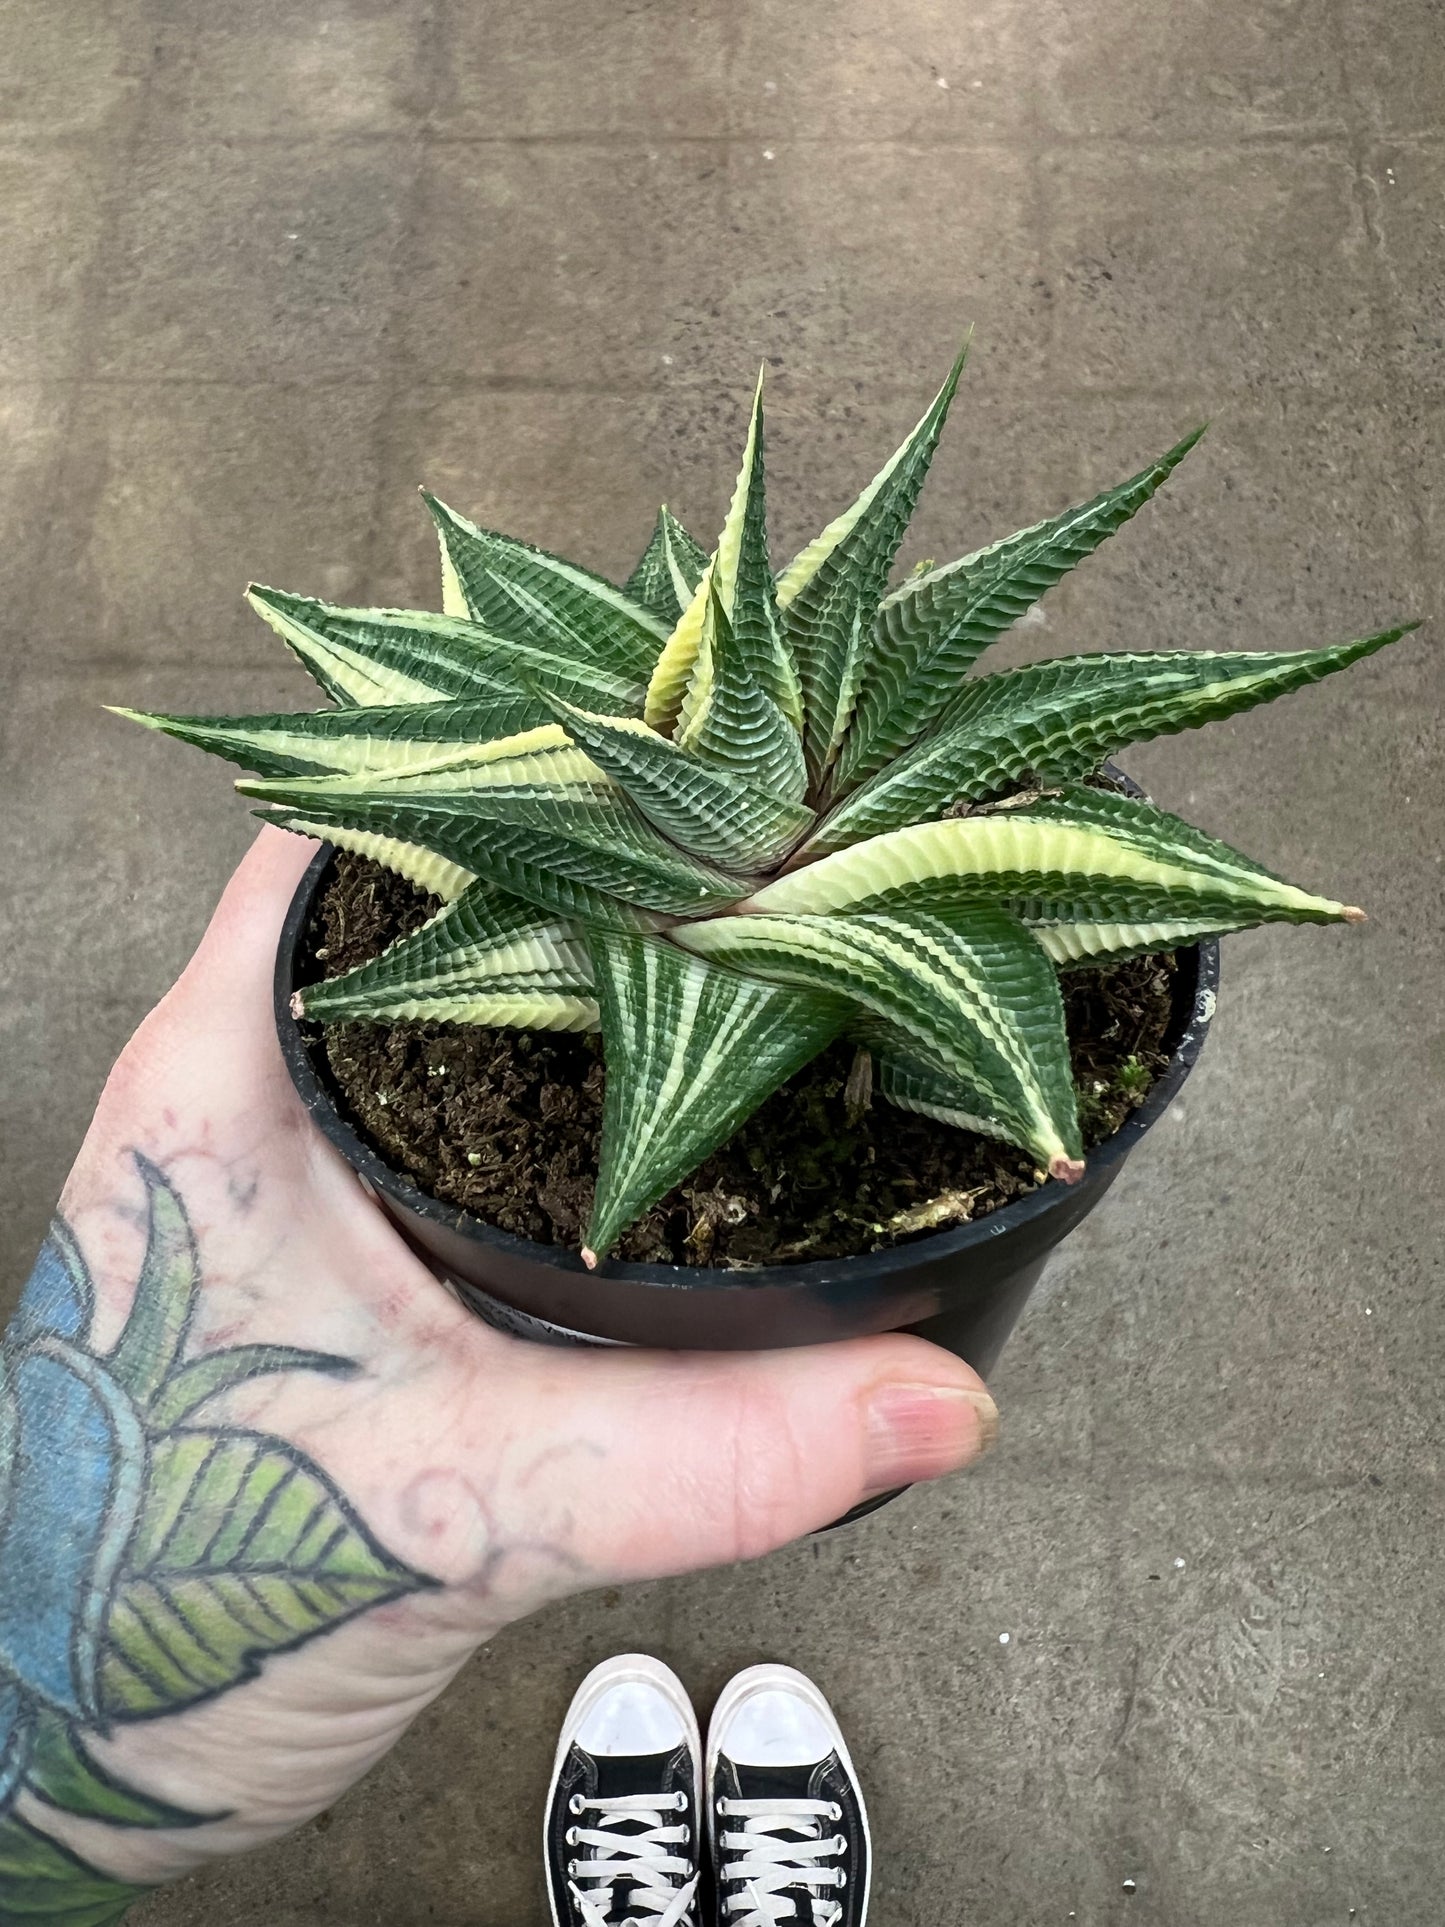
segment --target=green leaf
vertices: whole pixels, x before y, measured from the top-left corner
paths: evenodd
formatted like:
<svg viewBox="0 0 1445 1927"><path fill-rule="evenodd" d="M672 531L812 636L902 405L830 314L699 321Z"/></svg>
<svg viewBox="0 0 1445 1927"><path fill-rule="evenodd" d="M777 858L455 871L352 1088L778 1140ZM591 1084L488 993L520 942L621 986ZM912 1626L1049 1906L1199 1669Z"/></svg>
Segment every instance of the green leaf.
<svg viewBox="0 0 1445 1927"><path fill-rule="evenodd" d="M297 813L277 811L266 819L294 833L328 842L335 847L376 862L446 902L454 901L477 880L474 873L419 844L334 822L325 822Z"/></svg>
<svg viewBox="0 0 1445 1927"><path fill-rule="evenodd" d="M1248 927L1241 919L1199 917L1155 922L1093 922L1080 919L1066 922L1028 922L1033 935L1057 967L1072 969L1122 962L1128 958L1173 950Z"/></svg>
<svg viewBox="0 0 1445 1927"><path fill-rule="evenodd" d="M660 510L650 542L624 587L624 594L670 624L674 624L688 604L707 565L708 555L664 505Z"/></svg>
<svg viewBox="0 0 1445 1927"><path fill-rule="evenodd" d="M254 1343L217 1350L174 1368L152 1400L147 1414L150 1425L157 1430L171 1429L186 1422L209 1400L264 1375L301 1370L315 1371L337 1378L353 1378L359 1369L352 1360L329 1354L281 1345Z"/></svg>
<svg viewBox="0 0 1445 1927"><path fill-rule="evenodd" d="M840 1032L848 1007L836 998L778 988L684 954L662 939L594 933L589 938L595 966L606 1061L604 1116L597 1191L584 1260L593 1265L626 1226L690 1172L767 1097Z"/></svg>
<svg viewBox="0 0 1445 1927"><path fill-rule="evenodd" d="M423 490L424 498L437 526L445 569L452 572L471 616L497 633L549 650L574 663L590 665L645 682L668 633L667 623L600 576L550 553L501 534L480 529Z"/></svg>
<svg viewBox="0 0 1445 1927"><path fill-rule="evenodd" d="M908 1034L924 1060L964 1082L980 1095L1000 1132L1037 1155L1053 1175L1070 1183L1082 1175L1081 1146L1060 991L1055 970L1018 920L997 909L979 905L946 920L919 912L838 917L740 915L687 926L673 933L676 941L699 954L772 980L847 997Z"/></svg>
<svg viewBox="0 0 1445 1927"><path fill-rule="evenodd" d="M564 1029L595 1028L597 1013L591 994L591 963L577 925L479 883L415 933L396 941L377 958L299 992L293 1002L294 1014L327 1022L406 1019Z"/></svg>
<svg viewBox="0 0 1445 1927"><path fill-rule="evenodd" d="M116 1719L144 1718L194 1704L256 1675L265 1657L295 1648L362 1611L433 1583L387 1555L326 1476L290 1445L252 1433L201 1429L173 1432L154 1441L144 1511L107 1627L101 1673L105 1708Z"/></svg>
<svg viewBox="0 0 1445 1927"><path fill-rule="evenodd" d="M799 675L804 703L804 738L809 769L816 785L826 779L868 681L878 670L873 621L899 546L911 517L963 369L966 347L918 426L854 504L808 545L777 581L777 600L784 617L784 628Z"/></svg>
<svg viewBox="0 0 1445 1927"><path fill-rule="evenodd" d="M880 1095L900 1108L933 1118L950 1126L1014 1142L1012 1121L993 1110L990 1096L928 1060L919 1050L918 1042L893 1025L880 1023L864 1039L874 1054L875 1087Z"/></svg>
<svg viewBox="0 0 1445 1927"><path fill-rule="evenodd" d="M35 1753L27 1780L27 1791L47 1805L73 1815L100 1820L116 1826L151 1829L192 1827L227 1817L222 1811L196 1812L138 1792L117 1780L91 1756L74 1725L48 1712L39 1721Z"/></svg>
<svg viewBox="0 0 1445 1927"><path fill-rule="evenodd" d="M38 1830L13 1811L0 1817L0 1919L9 1927L116 1927L130 1906L149 1890L145 1887L110 1878Z"/></svg>
<svg viewBox="0 0 1445 1927"><path fill-rule="evenodd" d="M886 764L940 718L959 697L963 676L981 653L1051 587L1137 512L1200 438L1202 427L1144 470L1113 489L960 560L910 578L884 600L877 613L872 672L838 764L834 790L841 793Z"/></svg>
<svg viewBox="0 0 1445 1927"><path fill-rule="evenodd" d="M387 777L430 768L449 745L471 746L510 734L532 730L553 720L550 708L541 697L522 691L504 704L453 702L227 718L160 715L115 708L112 712L228 759L263 777L334 775Z"/></svg>
<svg viewBox="0 0 1445 1927"><path fill-rule="evenodd" d="M688 856L661 837L620 790L615 786L588 798L481 798L466 793L398 796L387 792L330 797L317 793L289 798L268 790L266 821L341 843L343 828L358 847L357 831L428 848L477 877L560 916L621 929L654 928L660 915L701 915L735 901L745 884Z"/></svg>
<svg viewBox="0 0 1445 1927"><path fill-rule="evenodd" d="M502 635L471 619L422 611L343 607L254 585L247 593L252 607L282 636L326 693L342 706L395 707L458 699L496 706L499 716L526 700L523 679L575 700L626 713L639 712L647 673L622 673L526 638ZM486 729L487 736L529 726L528 718Z"/></svg>
<svg viewBox="0 0 1445 1927"><path fill-rule="evenodd" d="M572 738L605 770L658 829L697 858L743 871L765 869L799 841L813 821L812 812L799 802L789 801L671 741L641 721L588 714L558 700L552 707Z"/></svg>
<svg viewBox="0 0 1445 1927"><path fill-rule="evenodd" d="M135 1160L147 1193L147 1243L135 1294L121 1337L106 1362L113 1376L143 1408L172 1368L183 1346L199 1278L199 1260L192 1231L181 1201L160 1168L137 1152Z"/></svg>
<svg viewBox="0 0 1445 1927"><path fill-rule="evenodd" d="M1165 653L1067 657L991 676L964 686L941 732L917 744L859 788L831 814L807 848L820 853L845 847L869 836L939 815L955 803L992 798L1027 776L1049 783L1084 776L1109 754L1125 745L1201 725L1259 705L1339 670L1410 632L1398 627L1364 639L1317 650L1257 653Z"/></svg>
<svg viewBox="0 0 1445 1927"><path fill-rule="evenodd" d="M744 911L812 915L903 906L940 910L981 901L1001 904L1031 923L1229 920L1235 923L1356 921L1363 913L1337 902L1318 898L1270 876L1237 852L1142 801L1080 786L1027 805L916 825L884 834L783 875L737 908Z"/></svg>
<svg viewBox="0 0 1445 1927"><path fill-rule="evenodd" d="M802 703L796 668L780 625L767 546L762 403L763 380L760 374L741 471L714 558L699 585L696 598L704 605L695 653L678 704L675 733L682 746L793 801L803 796L807 781L801 741ZM672 640L654 672L649 705L659 679L668 677Z"/></svg>

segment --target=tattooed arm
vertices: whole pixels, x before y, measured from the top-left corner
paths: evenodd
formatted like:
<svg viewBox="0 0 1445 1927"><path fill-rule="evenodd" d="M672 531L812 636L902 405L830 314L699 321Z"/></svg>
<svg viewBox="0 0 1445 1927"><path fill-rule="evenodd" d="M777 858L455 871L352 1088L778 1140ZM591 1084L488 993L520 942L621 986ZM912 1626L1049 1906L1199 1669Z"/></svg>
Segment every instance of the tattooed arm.
<svg viewBox="0 0 1445 1927"><path fill-rule="evenodd" d="M976 1378L947 1354L901 1336L755 1357L558 1351L501 1337L461 1310L408 1251L304 1113L282 1065L268 1009L276 932L309 846L267 830L237 873L194 960L114 1069L0 1358L0 1921L105 1927L147 1886L297 1826L363 1773L493 1630L566 1592L756 1555L841 1513L867 1493L952 1470L982 1449L994 1413Z"/></svg>

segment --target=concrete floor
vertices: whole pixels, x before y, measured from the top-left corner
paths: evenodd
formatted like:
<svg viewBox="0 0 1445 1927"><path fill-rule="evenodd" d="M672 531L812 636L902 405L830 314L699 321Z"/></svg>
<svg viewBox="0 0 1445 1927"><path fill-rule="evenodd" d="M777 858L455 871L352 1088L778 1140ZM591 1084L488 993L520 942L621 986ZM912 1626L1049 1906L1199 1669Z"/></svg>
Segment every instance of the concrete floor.
<svg viewBox="0 0 1445 1927"><path fill-rule="evenodd" d="M412 486L621 574L664 496L703 535L719 523L756 362L774 362L773 489L782 544L812 531L894 445L971 320L977 349L910 555L951 555L1126 473L1206 415L1213 433L1165 499L1050 601L1023 647L1309 645L1443 607L1445 50L1439 0L695 0L550 1L0 0L0 589L11 653L3 732L4 1282L19 1283L112 1054L185 957L249 828L220 768L102 716L101 701L229 711L304 701L304 683L238 598L249 576L349 600L434 602L433 549ZM293 1841L138 1908L142 1926L537 1927L543 1916L533 1837L556 1721L582 1668L633 1645L671 1659L706 1699L736 1665L773 1654L813 1670L839 1704L866 1776L879 1847L878 1926L1437 1927L1445 1865L1445 1558L1441 1405L1441 678L1438 631L1272 710L1132 754L1129 766L1160 798L1296 878L1371 909L1361 932L1272 931L1230 941L1216 1033L1186 1095L1058 1261L997 1374L1005 1441L983 1469L842 1535L721 1576L581 1599L499 1639L366 1785Z"/></svg>

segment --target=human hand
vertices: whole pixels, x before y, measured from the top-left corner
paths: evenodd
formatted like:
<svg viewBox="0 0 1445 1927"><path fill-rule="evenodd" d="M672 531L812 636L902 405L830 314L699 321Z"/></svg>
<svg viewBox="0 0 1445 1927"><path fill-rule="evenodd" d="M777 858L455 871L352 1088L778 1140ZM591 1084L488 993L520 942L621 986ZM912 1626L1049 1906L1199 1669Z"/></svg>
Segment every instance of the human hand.
<svg viewBox="0 0 1445 1927"><path fill-rule="evenodd" d="M413 1254L308 1118L285 1072L271 1019L270 981L281 918L314 845L267 828L235 875L190 966L127 1047L108 1082L0 1366L0 1918L98 1924L116 1918L138 1889L301 1824L369 1768L482 1641L508 1622L565 1593L753 1557L838 1516L870 1494L951 1471L986 1447L996 1416L978 1378L954 1356L901 1335L759 1355L553 1350L500 1335L463 1310Z"/></svg>

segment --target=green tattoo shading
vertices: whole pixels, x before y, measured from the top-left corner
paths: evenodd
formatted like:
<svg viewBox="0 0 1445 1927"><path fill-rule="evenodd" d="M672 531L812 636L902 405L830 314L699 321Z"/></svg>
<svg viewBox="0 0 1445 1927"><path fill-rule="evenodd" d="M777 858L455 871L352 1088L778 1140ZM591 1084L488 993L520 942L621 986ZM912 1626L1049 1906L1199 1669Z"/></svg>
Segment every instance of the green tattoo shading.
<svg viewBox="0 0 1445 1927"><path fill-rule="evenodd" d="M326 1475L287 1440L204 1419L207 1402L260 1374L305 1370L350 1377L353 1361L327 1354L256 1344L185 1357L200 1273L195 1241L181 1199L155 1165L136 1157L148 1198L147 1246L130 1314L115 1348L99 1356L89 1346L94 1297L88 1269L67 1224L57 1218L0 1348L0 1921L63 1927L108 1927L144 1891L89 1866L47 1831L46 1814L69 1814L130 1828L194 1827L226 1816L179 1808L118 1781L88 1751L87 1736L109 1736L126 1723L168 1716L255 1677L269 1658L300 1646L367 1609L436 1583L388 1555Z"/></svg>

